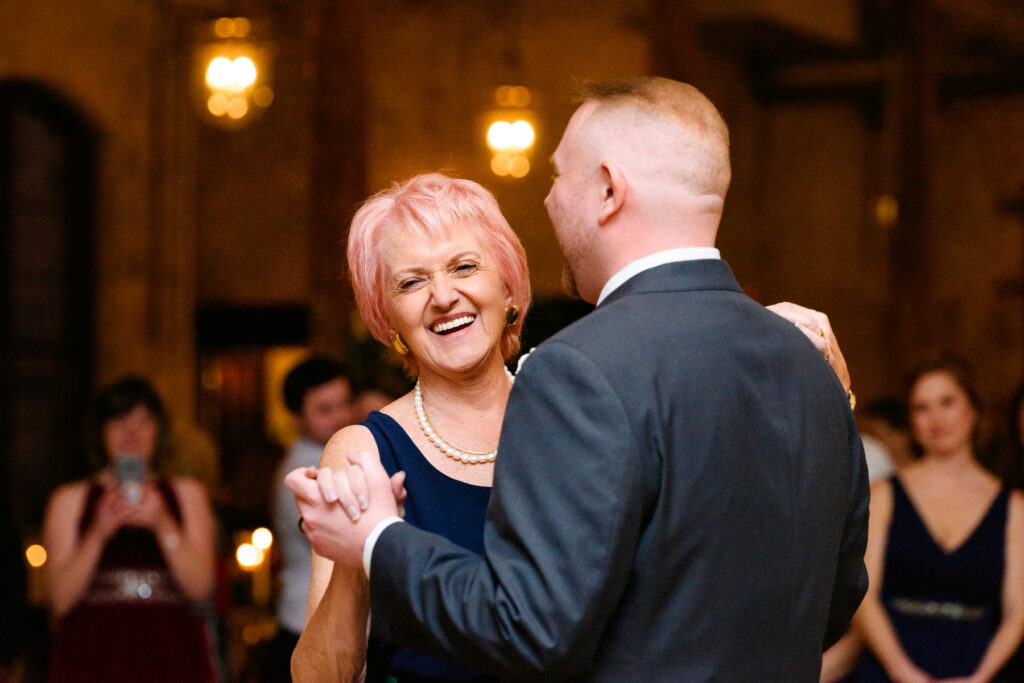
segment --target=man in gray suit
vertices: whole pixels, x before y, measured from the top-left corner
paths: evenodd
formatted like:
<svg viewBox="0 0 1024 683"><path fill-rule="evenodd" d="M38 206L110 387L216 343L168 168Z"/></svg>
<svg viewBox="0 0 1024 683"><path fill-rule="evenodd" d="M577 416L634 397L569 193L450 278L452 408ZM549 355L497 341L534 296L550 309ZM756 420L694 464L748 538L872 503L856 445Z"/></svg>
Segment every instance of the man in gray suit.
<svg viewBox="0 0 1024 683"><path fill-rule="evenodd" d="M565 257L568 277L596 310L542 344L524 364L512 390L502 430L482 558L438 536L398 522L387 476L371 456L352 456L365 473L370 505L356 524L339 524L315 549L341 564L369 566L373 632L392 642L444 656L515 679L610 681L817 681L822 650L840 637L866 590L867 479L863 454L847 395L822 356L795 327L746 297L713 246L730 177L727 128L713 105L693 87L658 77L588 85L552 159L556 177L545 203ZM324 503L299 495L301 512Z"/></svg>

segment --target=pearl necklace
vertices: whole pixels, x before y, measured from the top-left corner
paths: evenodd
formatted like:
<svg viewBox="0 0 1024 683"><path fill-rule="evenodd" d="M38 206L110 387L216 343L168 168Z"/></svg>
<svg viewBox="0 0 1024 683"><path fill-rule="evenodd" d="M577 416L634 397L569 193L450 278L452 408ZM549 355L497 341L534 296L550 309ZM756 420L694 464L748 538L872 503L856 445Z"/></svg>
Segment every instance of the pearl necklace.
<svg viewBox="0 0 1024 683"><path fill-rule="evenodd" d="M497 454L497 449L489 451L475 451L459 448L445 439L437 433L426 414L423 404L419 379L417 380L414 393L415 410L421 428L428 440L445 455L464 464L480 464L494 462ZM514 382L514 375L505 367L505 372L510 382Z"/></svg>

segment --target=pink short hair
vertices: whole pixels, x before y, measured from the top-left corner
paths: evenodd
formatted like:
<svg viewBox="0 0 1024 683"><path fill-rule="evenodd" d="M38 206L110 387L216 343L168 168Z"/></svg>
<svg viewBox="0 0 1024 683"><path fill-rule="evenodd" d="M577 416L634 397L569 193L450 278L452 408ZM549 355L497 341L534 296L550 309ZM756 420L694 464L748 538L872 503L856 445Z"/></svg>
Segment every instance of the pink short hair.
<svg viewBox="0 0 1024 683"><path fill-rule="evenodd" d="M372 336L389 347L394 331L386 306L387 276L383 250L389 239L401 229L418 232L428 239L442 234L451 225L458 222L477 227L482 244L495 265L501 281L514 304L519 307L521 314L516 324L504 328L501 343L503 358L507 361L519 351L523 320L530 304L531 294L525 249L503 215L494 196L479 184L470 180L453 178L439 173L425 173L394 185L370 197L356 212L348 234L347 257L349 272L357 306ZM410 373L416 373L416 361L410 354L402 357Z"/></svg>

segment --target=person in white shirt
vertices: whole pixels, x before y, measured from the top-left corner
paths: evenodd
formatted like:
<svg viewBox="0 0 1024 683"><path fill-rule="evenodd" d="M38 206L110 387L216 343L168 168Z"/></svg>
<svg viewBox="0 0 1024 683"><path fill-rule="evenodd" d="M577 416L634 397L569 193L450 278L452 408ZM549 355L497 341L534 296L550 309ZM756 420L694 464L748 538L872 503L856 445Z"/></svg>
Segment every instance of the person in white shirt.
<svg viewBox="0 0 1024 683"><path fill-rule="evenodd" d="M275 475L272 505L272 526L280 556L280 566L276 606L277 634L269 647L262 671L264 681L290 681L290 658L304 625L311 564L310 543L296 525L294 497L283 483L283 476L294 468L318 465L325 445L335 432L354 422L353 387L343 367L332 359L322 356L313 356L296 365L286 376L283 388L284 401L295 422L299 435L290 446Z"/></svg>

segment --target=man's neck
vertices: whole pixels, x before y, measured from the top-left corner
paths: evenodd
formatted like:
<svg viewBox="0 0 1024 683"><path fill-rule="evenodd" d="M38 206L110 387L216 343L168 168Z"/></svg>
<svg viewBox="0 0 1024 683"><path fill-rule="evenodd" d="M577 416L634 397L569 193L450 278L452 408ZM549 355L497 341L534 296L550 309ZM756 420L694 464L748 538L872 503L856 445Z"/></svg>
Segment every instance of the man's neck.
<svg viewBox="0 0 1024 683"><path fill-rule="evenodd" d="M686 247L665 250L645 255L625 265L609 278L602 289L596 303L600 304L617 288L636 275L649 269L669 263L692 260L713 259L720 259L720 252L715 247Z"/></svg>

